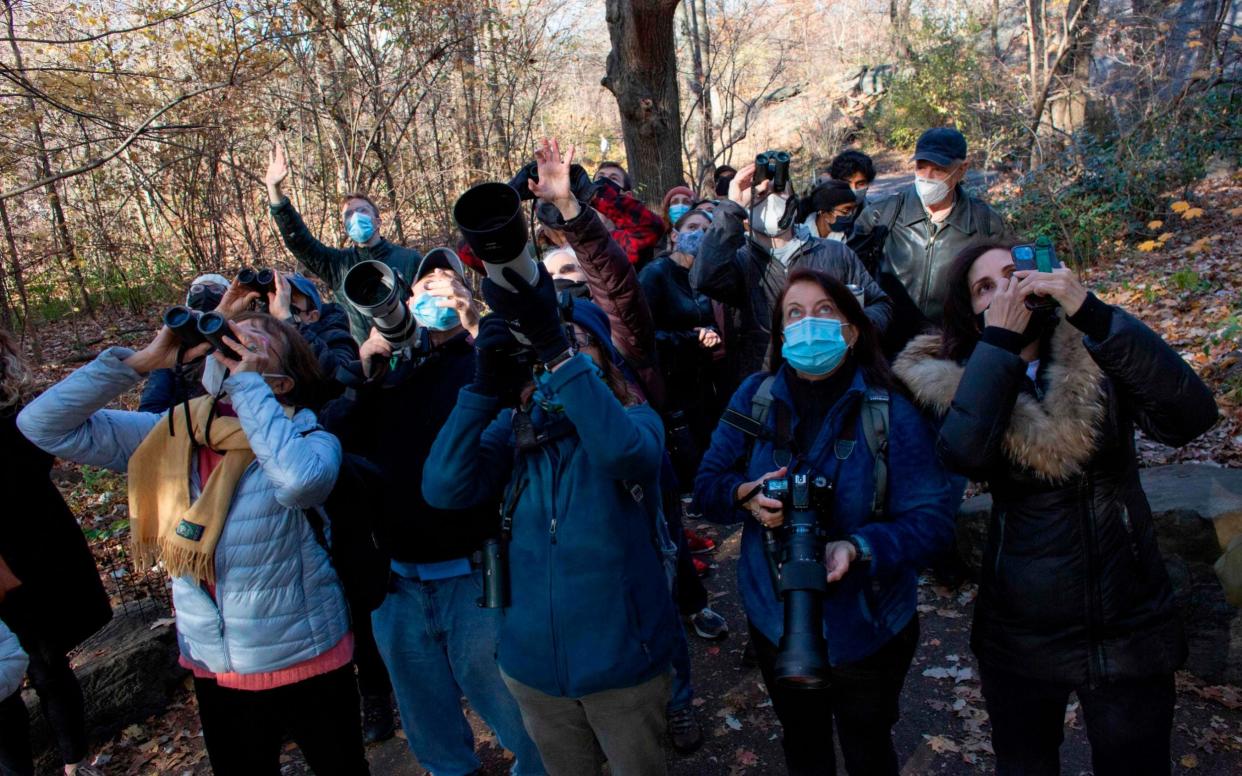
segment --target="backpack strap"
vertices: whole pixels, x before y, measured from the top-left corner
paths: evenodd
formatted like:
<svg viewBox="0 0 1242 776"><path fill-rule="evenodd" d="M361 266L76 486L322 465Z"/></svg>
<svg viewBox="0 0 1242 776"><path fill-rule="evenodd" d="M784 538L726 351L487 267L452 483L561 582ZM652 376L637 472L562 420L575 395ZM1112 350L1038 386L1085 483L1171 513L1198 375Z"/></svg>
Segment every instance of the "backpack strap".
<svg viewBox="0 0 1242 776"><path fill-rule="evenodd" d="M886 508L887 482L888 476L887 451L890 414L890 405L888 392L882 389L869 389L862 403L861 418L865 440L874 460L874 476L875 484L872 507L872 520L877 521L883 519Z"/></svg>
<svg viewBox="0 0 1242 776"><path fill-rule="evenodd" d="M748 465L755 441L761 439L775 439L774 435L765 426L773 405L773 386L776 379L775 375L769 374L764 377L752 399L750 415L745 415L732 409L726 409L721 418L721 422L737 430L751 438L751 443L747 450L745 460Z"/></svg>

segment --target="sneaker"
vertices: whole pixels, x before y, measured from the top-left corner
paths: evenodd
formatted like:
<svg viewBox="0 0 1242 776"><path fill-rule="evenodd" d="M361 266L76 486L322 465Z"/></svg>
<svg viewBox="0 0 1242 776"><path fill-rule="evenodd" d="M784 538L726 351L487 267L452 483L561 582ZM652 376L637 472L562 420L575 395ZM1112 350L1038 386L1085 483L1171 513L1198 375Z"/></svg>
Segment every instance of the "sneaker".
<svg viewBox="0 0 1242 776"><path fill-rule="evenodd" d="M689 551L693 554L703 554L712 552L716 549L716 545L715 541L708 537L695 533L688 528L684 530Z"/></svg>
<svg viewBox="0 0 1242 776"><path fill-rule="evenodd" d="M688 706L684 708L668 712L667 717L667 726L668 734L675 750L682 754L692 753L702 745L704 738L702 729L692 706Z"/></svg>
<svg viewBox="0 0 1242 776"><path fill-rule="evenodd" d="M380 696L363 696L363 725L364 741L368 744L375 743L389 739L395 734L395 721L391 696L387 695Z"/></svg>
<svg viewBox="0 0 1242 776"><path fill-rule="evenodd" d="M701 578L706 578L711 572L711 567L707 562L703 561L696 557L691 558L696 574Z"/></svg>
<svg viewBox="0 0 1242 776"><path fill-rule="evenodd" d="M701 638L708 640L717 640L726 637L729 632L727 622L724 617L714 611L709 607L704 607L701 611L690 615L689 620L694 632Z"/></svg>

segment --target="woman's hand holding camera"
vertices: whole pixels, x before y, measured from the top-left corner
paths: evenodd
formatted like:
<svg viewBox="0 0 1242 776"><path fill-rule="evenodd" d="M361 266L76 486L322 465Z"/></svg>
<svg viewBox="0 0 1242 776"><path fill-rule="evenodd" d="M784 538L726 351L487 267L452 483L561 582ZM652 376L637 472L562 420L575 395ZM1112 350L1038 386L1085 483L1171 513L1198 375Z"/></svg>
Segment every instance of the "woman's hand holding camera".
<svg viewBox="0 0 1242 776"><path fill-rule="evenodd" d="M131 355L122 362L140 374L145 375L156 369L173 367L177 362L177 355L181 345L181 340L168 326L162 326L154 338L147 346ZM189 362L209 352L212 346L207 343L202 343L187 350L183 359L183 363Z"/></svg>
<svg viewBox="0 0 1242 776"><path fill-rule="evenodd" d="M476 353L474 387L478 392L500 398L505 406L515 404L519 393L530 377L529 371L516 361L513 354L519 346L511 332L508 323L501 315L491 314L482 319L475 342Z"/></svg>
<svg viewBox="0 0 1242 776"><path fill-rule="evenodd" d="M753 481L742 483L736 490L734 495L735 501L740 502L740 507L748 511L764 528L772 529L778 527L784 523L783 506L782 502L764 495L763 486L767 480L785 476L788 467L783 467L775 471L770 472Z"/></svg>
<svg viewBox="0 0 1242 776"><path fill-rule="evenodd" d="M511 268L504 268L504 277L517 292L511 292L489 279L483 279L482 292L485 300L490 308L511 324L516 324L535 350L540 360L546 362L563 353L570 346L561 321L555 285L547 269L541 263L538 268L539 277L534 287Z"/></svg>
<svg viewBox="0 0 1242 776"><path fill-rule="evenodd" d="M1020 281L1015 277L1010 278L1002 278L998 281L996 291L984 313L985 326L995 326L1020 334L1024 332L1031 318L1031 312L1025 304L1027 294L1020 291Z"/></svg>
<svg viewBox="0 0 1242 776"><path fill-rule="evenodd" d="M1059 267L1047 273L1030 270L1016 271L1012 277L1018 281L1017 291L1024 299L1028 295L1050 296L1060 304L1067 316L1075 315L1087 298L1088 292L1082 285L1073 271L1065 267Z"/></svg>

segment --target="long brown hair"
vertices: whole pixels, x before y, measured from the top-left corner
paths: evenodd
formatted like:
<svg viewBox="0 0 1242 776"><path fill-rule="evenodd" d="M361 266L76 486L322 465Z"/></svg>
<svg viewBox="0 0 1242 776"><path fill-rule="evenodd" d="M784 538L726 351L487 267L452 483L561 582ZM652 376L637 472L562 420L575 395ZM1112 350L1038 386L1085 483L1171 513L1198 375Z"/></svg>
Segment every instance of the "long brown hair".
<svg viewBox="0 0 1242 776"><path fill-rule="evenodd" d="M986 253L993 250L1011 250L1015 243L1004 241L993 241L974 245L960 252L951 262L946 279L946 294L943 306L942 333L940 357L956 361L963 361L971 355L982 334L972 303L969 279L969 273L975 262Z"/></svg>
<svg viewBox="0 0 1242 776"><path fill-rule="evenodd" d="M12 335L4 329L0 329L0 410L7 410L25 402L33 389L33 375L21 354L17 344Z"/></svg>
<svg viewBox="0 0 1242 776"><path fill-rule="evenodd" d="M819 285L858 334L852 349L853 357L868 386L875 388L893 389L894 381L890 369L881 349L879 334L850 289L843 283L823 272L808 268L800 268L791 272L772 309L770 356L770 370L774 375L785 362L781 351L783 343L783 303L790 288L798 282L811 282Z"/></svg>
<svg viewBox="0 0 1242 776"><path fill-rule="evenodd" d="M306 407L317 409L327 398L327 383L314 352L295 327L268 314L256 311L247 311L235 316L233 322L253 321L266 333L279 343L281 372L293 379L294 385L291 391L278 398L283 402L299 408Z"/></svg>

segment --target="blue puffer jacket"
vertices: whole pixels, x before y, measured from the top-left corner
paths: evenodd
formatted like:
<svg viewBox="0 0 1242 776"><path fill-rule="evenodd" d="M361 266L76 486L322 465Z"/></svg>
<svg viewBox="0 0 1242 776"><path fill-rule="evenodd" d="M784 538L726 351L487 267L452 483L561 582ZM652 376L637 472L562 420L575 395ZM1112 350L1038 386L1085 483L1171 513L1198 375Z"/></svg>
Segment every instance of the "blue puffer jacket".
<svg viewBox="0 0 1242 776"><path fill-rule="evenodd" d="M511 605L503 621L498 657L501 668L511 677L548 695L570 697L634 686L668 671L677 621L660 556L654 543L655 520L661 520L659 480L664 434L658 414L645 404L624 408L596 374L588 356L578 355L551 374L546 385L558 398L571 425L568 433L528 452L515 452L512 411L500 410L497 400L463 387L456 406L436 440L422 474L425 501L439 509L460 509L498 498L508 484L508 498L517 493L510 550ZM537 409L531 415L536 428L545 428L553 418Z"/></svg>
<svg viewBox="0 0 1242 776"><path fill-rule="evenodd" d="M843 579L830 586L824 605L824 630L832 665L852 663L872 654L909 623L916 610L917 570L951 546L960 488L954 488L936 456L932 429L908 400L894 393L890 398L890 427L888 438L887 520L873 523L870 512L874 490L874 462L859 419L852 451L841 463L828 532L830 540L854 535L870 546L874 557L870 564L853 564ZM774 444L767 440L755 441L748 469L744 464L751 439L723 422L717 427L696 479L695 493L705 515L745 519L738 575L746 615L767 638L776 644L783 631L783 607L773 591L759 523L733 504L737 487L780 468L774 458ZM860 370L828 415L802 465L789 474L809 471L832 478L836 467L836 444L843 422L868 391ZM748 377L729 403L731 409L750 417L753 399L766 372ZM790 428L797 428L797 414L787 382L786 367L782 366L772 388L774 399L789 408ZM765 423L774 432L777 411L774 405Z"/></svg>
<svg viewBox="0 0 1242 776"><path fill-rule="evenodd" d="M302 510L323 503L334 485L342 456L337 438L318 428L314 413L303 409L289 419L261 376L251 372L228 377L224 385L256 457L237 485L230 511L215 552L216 584L214 600L198 580L178 576L172 583L178 637L182 655L211 672L261 673L281 669L317 656L334 647L349 630L349 618L341 584ZM164 415L101 409L141 380L141 376L122 362L132 351L112 347L31 402L18 417L19 428L32 442L53 455L76 462L125 472L131 455L155 425L167 421ZM200 493L196 467L189 467L192 498Z"/></svg>

